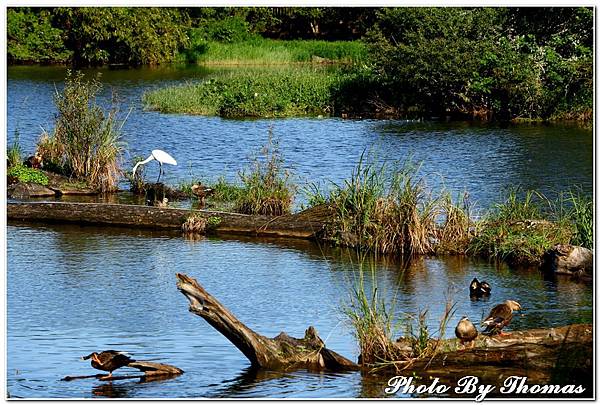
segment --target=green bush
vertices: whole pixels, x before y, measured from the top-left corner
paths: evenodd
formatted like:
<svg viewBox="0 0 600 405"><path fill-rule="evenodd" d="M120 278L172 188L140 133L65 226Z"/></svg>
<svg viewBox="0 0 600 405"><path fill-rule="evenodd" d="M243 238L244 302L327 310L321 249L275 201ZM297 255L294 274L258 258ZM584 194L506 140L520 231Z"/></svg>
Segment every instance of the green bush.
<svg viewBox="0 0 600 405"><path fill-rule="evenodd" d="M20 165L14 166L7 170L7 177L12 177L23 183L35 183L40 184L45 186L48 185L49 180L45 173L37 169L27 167Z"/></svg>

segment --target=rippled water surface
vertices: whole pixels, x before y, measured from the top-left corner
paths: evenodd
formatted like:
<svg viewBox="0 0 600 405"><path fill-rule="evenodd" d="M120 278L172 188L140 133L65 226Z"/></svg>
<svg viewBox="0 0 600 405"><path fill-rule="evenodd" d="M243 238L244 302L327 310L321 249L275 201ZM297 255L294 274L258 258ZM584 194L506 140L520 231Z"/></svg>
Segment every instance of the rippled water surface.
<svg viewBox="0 0 600 405"><path fill-rule="evenodd" d="M7 386L11 397L40 398L124 397L128 398L281 397L332 398L382 396L387 378L368 376L359 373L261 372L250 370L247 358L202 319L188 312L186 299L176 290L176 271L192 275L248 326L269 337L283 331L300 338L309 325L314 325L329 348L355 360L358 348L341 310L357 272L357 258L342 250L320 247L308 241L231 238L210 238L191 242L174 233L59 225L30 225L10 223L7 230ZM103 81L118 93L126 106L134 107L123 130L128 146L127 163L157 147L169 151L181 164L166 169L166 180L174 184L198 175L210 180L222 175L233 181L250 153L264 144L270 125L278 136L287 167L293 170L298 182L341 181L348 176L365 148L376 146L382 158L401 159L411 154L423 162L422 171L433 188L444 184L456 192L466 188L481 207L489 206L507 185L520 184L549 192L564 190L577 183L592 193L592 130L555 126L512 126L505 128L468 124L421 123L394 121L324 119L240 120L161 114L141 110L140 97L146 89L201 79L208 72L200 68L170 69L103 71ZM467 258L418 258L407 268L398 263L375 261L371 264L379 291L387 297L397 296L396 312L402 317L428 308L427 322L431 331L436 331L447 298L456 302L456 313L446 332L451 336L458 317L465 315L477 320L494 304L512 297L527 309L510 324L513 330L593 321L593 287L564 279L546 280L534 269L516 269ZM62 68L10 67L8 71L8 140L10 144L18 127L23 148L32 153L42 125L50 129L54 112L51 94L65 76ZM186 371L179 377L161 381L120 380L109 383L91 379L60 381L66 375L96 374L87 362L78 361L80 356L102 349L128 350L136 359L171 363ZM469 301L467 287L474 276L488 280L494 288L490 301ZM149 166L149 176L156 175L155 166Z"/></svg>

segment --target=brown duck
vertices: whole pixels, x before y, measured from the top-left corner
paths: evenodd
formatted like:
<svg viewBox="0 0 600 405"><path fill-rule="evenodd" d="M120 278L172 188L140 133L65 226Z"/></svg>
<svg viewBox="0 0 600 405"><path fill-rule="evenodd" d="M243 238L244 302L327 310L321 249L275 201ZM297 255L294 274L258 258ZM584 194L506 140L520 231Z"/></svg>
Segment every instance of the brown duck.
<svg viewBox="0 0 600 405"><path fill-rule="evenodd" d="M192 193L198 198L199 203L200 207L204 207L205 205L205 200L207 196L209 196L214 193L214 189L206 187L200 183L196 184L194 184L191 188Z"/></svg>
<svg viewBox="0 0 600 405"><path fill-rule="evenodd" d="M463 346L468 342L472 342L472 346L474 343L474 341L478 335L477 329L474 325L468 318L469 317L463 316L455 328L455 334L460 341Z"/></svg>
<svg viewBox="0 0 600 405"><path fill-rule="evenodd" d="M101 353L93 352L86 356L82 357L82 360L87 360L91 358L91 366L97 369L109 372L108 378L112 377L112 372L117 369L121 367L126 366L131 363L135 361L128 356L125 352L121 352L112 350L108 350L100 352Z"/></svg>
<svg viewBox="0 0 600 405"><path fill-rule="evenodd" d="M521 305L517 302L512 300L507 300L503 303L493 307L488 316L482 321L482 326L486 326L486 329L482 332L485 334L493 334L497 333L501 335L508 335L502 332L502 329L510 323L513 317L513 311L522 309Z"/></svg>

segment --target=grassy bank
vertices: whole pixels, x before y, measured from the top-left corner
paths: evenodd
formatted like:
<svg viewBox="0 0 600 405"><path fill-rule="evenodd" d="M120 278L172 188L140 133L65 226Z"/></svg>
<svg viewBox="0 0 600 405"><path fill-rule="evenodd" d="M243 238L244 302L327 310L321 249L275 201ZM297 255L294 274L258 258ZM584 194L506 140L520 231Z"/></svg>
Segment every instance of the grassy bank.
<svg viewBox="0 0 600 405"><path fill-rule="evenodd" d="M362 42L356 41L284 40L269 39L256 36L250 39L238 42L207 41L202 39L197 40L186 50L181 53L180 58L189 63L196 63L210 65L277 65L301 63L353 63L364 61L367 57L367 48Z"/></svg>
<svg viewBox="0 0 600 405"><path fill-rule="evenodd" d="M216 76L199 83L165 88L148 92L143 95L143 101L145 108L166 113L180 113L204 115L217 115L225 117L276 117L329 115L333 113L334 104L332 96L333 90L343 78L339 73L328 72L323 69L290 69L262 71L250 69Z"/></svg>
<svg viewBox="0 0 600 405"><path fill-rule="evenodd" d="M363 251L404 256L419 254L463 254L478 255L525 265L539 264L543 253L556 244L575 244L593 248L593 202L580 189L573 189L552 199L534 191L514 189L508 191L501 202L496 204L478 220L473 218L468 200L462 196L453 199L451 194L445 191L434 193L427 190L424 180L419 174L418 167L409 161L395 166L377 164L361 160L351 177L341 185L336 185L327 196L316 189L308 200L314 204L326 204L331 208L332 218L321 237L337 245L348 246Z"/></svg>

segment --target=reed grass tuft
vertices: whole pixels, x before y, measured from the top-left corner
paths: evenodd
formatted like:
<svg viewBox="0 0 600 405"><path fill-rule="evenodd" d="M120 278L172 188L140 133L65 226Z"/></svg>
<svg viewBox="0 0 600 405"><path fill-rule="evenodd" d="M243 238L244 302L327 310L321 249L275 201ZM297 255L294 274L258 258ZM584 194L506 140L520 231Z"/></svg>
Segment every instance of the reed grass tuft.
<svg viewBox="0 0 600 405"><path fill-rule="evenodd" d="M38 145L38 151L49 165L59 168L61 172L69 174L77 179L86 181L88 185L104 192L115 191L120 173L120 162L123 145L121 138L121 130L123 123L118 120L117 116L119 111L115 100L107 111L97 103L96 98L103 87L97 78L86 81L82 73L68 71L63 92L55 92L54 101L58 111L55 122L55 126L51 134L44 131Z"/></svg>

